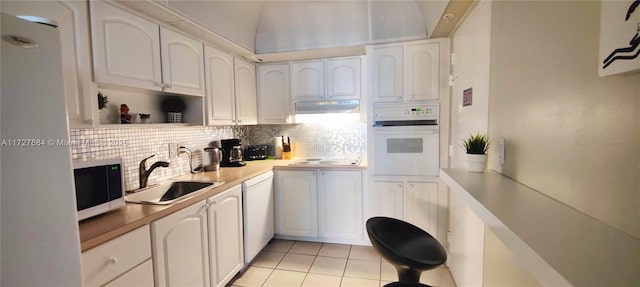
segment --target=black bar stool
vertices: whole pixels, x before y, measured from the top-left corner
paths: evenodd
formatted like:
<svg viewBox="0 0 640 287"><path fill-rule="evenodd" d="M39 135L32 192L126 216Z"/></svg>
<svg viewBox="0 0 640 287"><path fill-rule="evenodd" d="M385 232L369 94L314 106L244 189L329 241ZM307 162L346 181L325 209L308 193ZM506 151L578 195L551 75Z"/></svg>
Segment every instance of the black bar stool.
<svg viewBox="0 0 640 287"><path fill-rule="evenodd" d="M373 246L382 257L392 264L396 268L400 283L419 283L420 275L424 271L433 269L445 263L447 257L446 250L435 238L425 231L409 223L396 219L385 217L374 217L367 220L366 227L368 235ZM403 285L391 285L392 283L385 286L405 286Z"/></svg>

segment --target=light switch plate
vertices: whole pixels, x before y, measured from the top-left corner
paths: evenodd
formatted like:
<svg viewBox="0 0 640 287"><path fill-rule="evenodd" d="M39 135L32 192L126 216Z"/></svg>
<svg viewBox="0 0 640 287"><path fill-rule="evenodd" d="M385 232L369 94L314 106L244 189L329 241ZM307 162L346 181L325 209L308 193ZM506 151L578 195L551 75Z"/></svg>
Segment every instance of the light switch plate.
<svg viewBox="0 0 640 287"><path fill-rule="evenodd" d="M173 159L177 157L179 153L179 148L177 143L170 143L168 144L169 152L169 159Z"/></svg>

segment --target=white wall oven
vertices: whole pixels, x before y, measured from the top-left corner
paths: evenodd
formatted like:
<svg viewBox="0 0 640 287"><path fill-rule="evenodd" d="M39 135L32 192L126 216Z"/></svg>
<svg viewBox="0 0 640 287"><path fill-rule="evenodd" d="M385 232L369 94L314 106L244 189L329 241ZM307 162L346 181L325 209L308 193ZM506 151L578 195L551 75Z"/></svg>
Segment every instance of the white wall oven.
<svg viewBox="0 0 640 287"><path fill-rule="evenodd" d="M439 133L438 118L439 106L435 104L376 106L373 111L374 117L373 139L374 149L373 176L418 176L437 177L439 172Z"/></svg>

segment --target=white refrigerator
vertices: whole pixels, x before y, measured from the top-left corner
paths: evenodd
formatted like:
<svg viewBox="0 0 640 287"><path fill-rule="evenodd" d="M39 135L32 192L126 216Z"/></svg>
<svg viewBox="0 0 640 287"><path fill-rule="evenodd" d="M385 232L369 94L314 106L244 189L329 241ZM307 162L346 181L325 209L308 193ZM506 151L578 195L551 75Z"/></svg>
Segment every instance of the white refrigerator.
<svg viewBox="0 0 640 287"><path fill-rule="evenodd" d="M2 142L0 156L0 244L1 286L82 286L80 248L70 148L64 144L69 138L62 73L60 46L58 32L55 28L22 20L6 14L1 14L1 66L0 121Z"/></svg>

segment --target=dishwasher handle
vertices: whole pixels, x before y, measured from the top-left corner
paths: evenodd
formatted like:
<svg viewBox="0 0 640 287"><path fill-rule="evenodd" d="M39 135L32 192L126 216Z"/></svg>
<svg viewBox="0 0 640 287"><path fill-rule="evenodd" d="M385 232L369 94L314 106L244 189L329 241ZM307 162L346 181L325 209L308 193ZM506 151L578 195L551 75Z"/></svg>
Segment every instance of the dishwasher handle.
<svg viewBox="0 0 640 287"><path fill-rule="evenodd" d="M243 182L243 187L249 187L257 185L268 180L272 180L274 175L272 170L264 173L250 179Z"/></svg>

